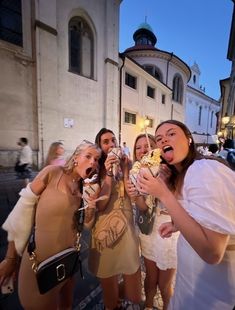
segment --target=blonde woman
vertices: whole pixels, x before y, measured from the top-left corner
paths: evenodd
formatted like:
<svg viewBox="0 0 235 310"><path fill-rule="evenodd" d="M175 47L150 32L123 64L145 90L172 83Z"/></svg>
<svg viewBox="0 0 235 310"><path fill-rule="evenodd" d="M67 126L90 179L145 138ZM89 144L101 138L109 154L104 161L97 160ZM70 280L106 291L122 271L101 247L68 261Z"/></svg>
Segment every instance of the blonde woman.
<svg viewBox="0 0 235 310"><path fill-rule="evenodd" d="M66 161L63 157L65 151L64 148L63 143L59 142L54 142L50 145L45 162L45 166L50 165L56 165L63 166L66 162Z"/></svg>
<svg viewBox="0 0 235 310"><path fill-rule="evenodd" d="M5 258L0 265L0 286L16 271L18 258L22 255L19 274L19 295L21 304L25 310L58 309L72 309L73 293L73 279L66 280L43 295L40 294L37 284L36 277L32 269L32 263L29 259L29 255L27 251L27 242L32 226L34 215L34 207L37 202L37 206L35 220L35 230L36 252L38 261L41 262L53 255L65 249L74 245L76 234L74 227L73 218L74 213L80 205L81 199L80 187L82 180L90 176L97 168L100 155L100 150L95 144L88 142L83 142L77 148L64 167L58 166L48 166L44 168L28 186L28 187L20 192L21 197L3 225L3 227L8 233L8 249Z"/></svg>
<svg viewBox="0 0 235 310"><path fill-rule="evenodd" d="M154 303L154 297L159 287L163 302L163 309L167 309L168 304L173 292L172 284L177 264L176 250L176 246L178 235L175 235L167 239L162 239L158 231L161 223L172 220L165 208L151 196L140 196L134 185L129 181L127 186L129 195L134 199L137 207L140 210L148 212L148 208L156 208L152 232L148 234L140 233L139 234L141 246L141 253L144 259L144 262L146 274L144 283L145 299L145 309L148 310L153 309ZM141 134L137 136L134 144L133 161L140 161L143 156L148 153L149 149L147 138L145 134ZM169 169L165 164L161 164L160 169L161 176L169 181L171 174ZM148 134L149 143L152 149L156 148L155 136Z"/></svg>

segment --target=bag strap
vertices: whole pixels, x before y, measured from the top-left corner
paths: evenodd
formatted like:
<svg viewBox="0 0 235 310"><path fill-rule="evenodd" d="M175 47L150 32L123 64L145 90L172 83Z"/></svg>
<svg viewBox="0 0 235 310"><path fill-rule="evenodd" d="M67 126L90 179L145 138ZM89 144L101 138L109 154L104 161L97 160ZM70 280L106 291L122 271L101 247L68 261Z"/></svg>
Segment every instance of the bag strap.
<svg viewBox="0 0 235 310"><path fill-rule="evenodd" d="M119 186L118 191L118 197L119 203L120 201L119 207L121 210L124 206L124 197L125 191L124 184L123 180L119 180L118 183L119 181L118 186Z"/></svg>

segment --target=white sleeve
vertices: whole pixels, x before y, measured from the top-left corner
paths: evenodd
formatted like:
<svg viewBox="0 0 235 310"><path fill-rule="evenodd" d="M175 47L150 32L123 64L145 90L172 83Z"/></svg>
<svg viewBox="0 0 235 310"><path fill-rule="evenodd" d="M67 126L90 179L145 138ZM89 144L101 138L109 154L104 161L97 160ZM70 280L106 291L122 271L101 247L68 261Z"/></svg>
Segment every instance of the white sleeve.
<svg viewBox="0 0 235 310"><path fill-rule="evenodd" d="M8 232L8 241L14 241L17 253L20 255L22 255L27 242L31 232L33 223L34 223L35 205L39 197L33 193L30 187L29 183L26 188L22 189L19 194L21 196L17 202L13 209L1 227Z"/></svg>
<svg viewBox="0 0 235 310"><path fill-rule="evenodd" d="M203 159L194 162L187 172L184 180L183 193L183 200L179 201L186 210L198 223L207 228L225 234L235 235L235 173L229 168L215 160Z"/></svg>

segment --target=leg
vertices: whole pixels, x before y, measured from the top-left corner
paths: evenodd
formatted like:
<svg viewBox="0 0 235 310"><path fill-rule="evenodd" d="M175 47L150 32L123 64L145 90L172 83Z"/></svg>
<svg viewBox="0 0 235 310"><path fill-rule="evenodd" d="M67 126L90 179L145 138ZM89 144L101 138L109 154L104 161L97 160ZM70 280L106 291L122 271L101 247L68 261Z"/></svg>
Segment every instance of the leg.
<svg viewBox="0 0 235 310"><path fill-rule="evenodd" d="M145 268L146 270L146 275L144 285L146 299L145 304L146 307L153 307L153 301L157 290L157 286L159 274L159 270L155 262L152 261L144 257Z"/></svg>
<svg viewBox="0 0 235 310"><path fill-rule="evenodd" d="M74 278L71 279L67 281L67 282L62 288L59 295L58 308L57 310L70 310L72 309L73 299L73 291L75 282Z"/></svg>
<svg viewBox="0 0 235 310"><path fill-rule="evenodd" d="M175 272L175 269L169 269L165 270L160 270L159 275L159 282L158 280L159 290L160 290L163 302L163 310L166 310L168 306L169 302L170 299L173 293L173 290L172 283Z"/></svg>
<svg viewBox="0 0 235 310"><path fill-rule="evenodd" d="M119 295L118 276L112 276L114 277L105 278L101 278L99 279L100 281L103 293L103 297L105 308L105 309L110 310L111 310L115 309L118 305Z"/></svg>
<svg viewBox="0 0 235 310"><path fill-rule="evenodd" d="M140 266L136 273L129 275L123 275L124 281L124 287L125 297L130 301L135 304L137 304L141 303L141 273Z"/></svg>

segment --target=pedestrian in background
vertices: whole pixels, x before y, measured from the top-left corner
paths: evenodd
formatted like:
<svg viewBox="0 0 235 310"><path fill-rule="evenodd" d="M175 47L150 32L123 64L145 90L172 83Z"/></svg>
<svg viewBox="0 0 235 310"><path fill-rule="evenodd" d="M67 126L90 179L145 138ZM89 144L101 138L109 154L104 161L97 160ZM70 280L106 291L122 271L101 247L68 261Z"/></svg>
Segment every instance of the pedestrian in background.
<svg viewBox="0 0 235 310"><path fill-rule="evenodd" d="M126 142L123 142L123 145L122 150L124 154L128 157L129 160L130 158L130 150L128 146L127 147Z"/></svg>
<svg viewBox="0 0 235 310"><path fill-rule="evenodd" d="M65 150L62 142L53 142L50 146L47 154L45 162L45 166L50 165L57 165L62 166L64 165L66 161L63 156L64 156Z"/></svg>
<svg viewBox="0 0 235 310"><path fill-rule="evenodd" d="M21 137L17 143L20 147L19 154L18 152L17 161L15 167L15 171L17 172L17 176L20 178L24 179L25 183L25 185L27 185L31 176L32 166L32 150L30 146L28 144L28 139L24 137Z"/></svg>
<svg viewBox="0 0 235 310"><path fill-rule="evenodd" d="M143 191L158 198L166 208L172 218L172 222L162 224L159 230L163 238L168 237L177 230L180 231L177 249L177 269L175 289L169 305L169 310L180 310L184 309L197 310L206 310L210 309L217 310L230 310L234 308L235 294L235 176L233 171L215 157L210 156L206 157L196 151L192 135L188 128L181 122L174 120L161 122L156 129L155 135L157 147L161 149L163 158L170 166L175 173L174 178L174 191L170 190L163 180L159 177L155 178L147 171L142 171L137 181L138 187Z"/></svg>

